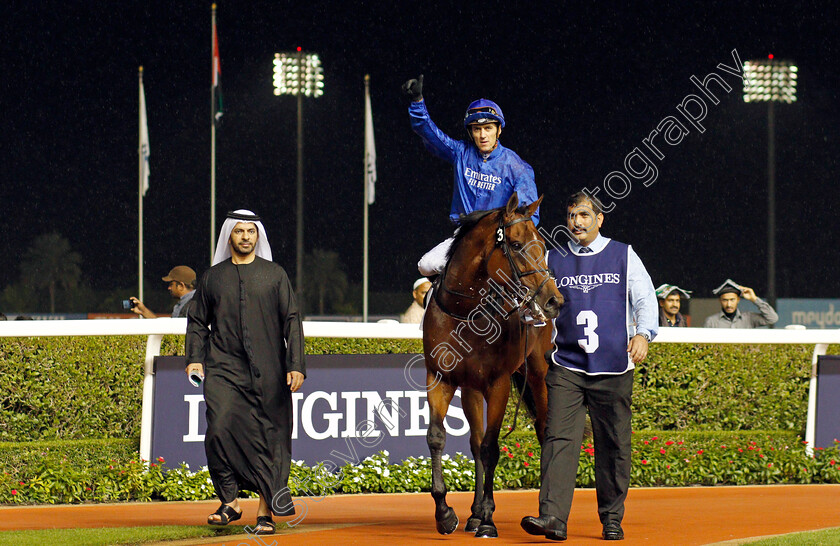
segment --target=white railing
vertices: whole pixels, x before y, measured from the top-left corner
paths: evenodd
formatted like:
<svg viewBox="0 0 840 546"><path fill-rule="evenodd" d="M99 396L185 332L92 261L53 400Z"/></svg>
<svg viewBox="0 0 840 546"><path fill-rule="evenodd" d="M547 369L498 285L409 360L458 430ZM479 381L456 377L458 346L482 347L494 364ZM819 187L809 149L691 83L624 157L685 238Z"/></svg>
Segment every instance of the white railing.
<svg viewBox="0 0 840 546"><path fill-rule="evenodd" d="M0 337L29 337L106 335L148 335L145 355L141 431L140 456L146 460L150 459L151 449L152 401L154 382L153 358L159 355L163 335L171 334L180 335L186 334L186 318L159 318L155 319L28 321L0 321ZM654 342L661 343L759 344L793 344L814 345L809 392L809 398L805 440L810 451L814 443L816 406L817 364L818 357L825 354L829 344L840 344L840 329L815 329L809 330L671 328L661 328ZM310 337L409 339L422 339L422 333L417 324L380 323L316 322L303 321L304 336Z"/></svg>

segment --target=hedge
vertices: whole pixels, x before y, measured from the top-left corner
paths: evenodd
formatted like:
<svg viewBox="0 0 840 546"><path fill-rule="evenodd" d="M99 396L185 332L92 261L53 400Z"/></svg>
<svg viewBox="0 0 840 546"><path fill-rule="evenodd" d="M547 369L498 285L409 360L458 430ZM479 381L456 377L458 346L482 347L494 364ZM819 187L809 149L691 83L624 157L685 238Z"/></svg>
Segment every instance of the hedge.
<svg viewBox="0 0 840 546"><path fill-rule="evenodd" d="M139 438L145 336L18 338L0 338L0 441L28 441L53 439L116 438ZM804 430L812 346L776 345L699 345L654 343L646 362L637 369L634 391L634 427L639 429L686 430ZM422 351L420 340L396 340L312 338L306 340L307 354L337 354L414 353ZM161 354L183 354L183 336L164 336ZM310 376L309 381L318 382L317 376Z"/></svg>

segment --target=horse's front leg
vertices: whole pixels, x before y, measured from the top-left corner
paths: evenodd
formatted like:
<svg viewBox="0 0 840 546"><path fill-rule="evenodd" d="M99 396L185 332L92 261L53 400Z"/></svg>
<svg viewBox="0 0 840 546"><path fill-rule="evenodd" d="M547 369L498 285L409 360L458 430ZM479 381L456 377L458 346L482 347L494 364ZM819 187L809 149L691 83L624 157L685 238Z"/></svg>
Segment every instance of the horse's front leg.
<svg viewBox="0 0 840 546"><path fill-rule="evenodd" d="M528 386L531 390L534 403L535 419L535 430L538 441L542 445L544 438L547 415L547 390L545 379L548 369L548 365L543 355L537 351L533 351L528 357L528 375L527 380Z"/></svg>
<svg viewBox="0 0 840 546"><path fill-rule="evenodd" d="M494 382L488 389L485 395L487 402L487 428L481 446L481 459L485 470L483 490L483 496L480 506L480 511L481 522L475 536L482 538L498 537L497 530L492 518L495 507L493 492L495 471L499 457L499 435L510 392L510 379L509 375L503 375Z"/></svg>
<svg viewBox="0 0 840 546"><path fill-rule="evenodd" d="M475 465L475 489L474 498L471 508L471 515L464 528L464 532L475 533L481 523L481 503L483 498L484 478L485 473L481 455L481 446L484 436L484 399L481 393L473 389L467 388L462 388L462 404L463 410L470 427L470 446Z"/></svg>
<svg viewBox="0 0 840 546"><path fill-rule="evenodd" d="M427 435L427 442L430 452L432 463L432 482L431 493L436 504L435 517L437 531L441 534L450 534L457 528L459 521L453 509L446 504L446 487L443 476L441 459L446 440L446 434L443 422L456 387L437 381L435 374L427 372L427 395L430 412L430 420Z"/></svg>

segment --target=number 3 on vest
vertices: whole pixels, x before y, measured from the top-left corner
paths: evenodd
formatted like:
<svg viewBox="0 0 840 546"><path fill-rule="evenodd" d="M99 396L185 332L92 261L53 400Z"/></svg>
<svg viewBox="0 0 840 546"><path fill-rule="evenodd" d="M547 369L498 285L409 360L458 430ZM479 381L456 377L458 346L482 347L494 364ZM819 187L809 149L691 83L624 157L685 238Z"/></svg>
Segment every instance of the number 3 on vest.
<svg viewBox="0 0 840 546"><path fill-rule="evenodd" d="M598 316L591 310L583 310L577 315L576 320L577 324L584 326L583 331L584 339L578 339L579 346L588 354L594 353L599 348L599 336L595 331L598 326Z"/></svg>

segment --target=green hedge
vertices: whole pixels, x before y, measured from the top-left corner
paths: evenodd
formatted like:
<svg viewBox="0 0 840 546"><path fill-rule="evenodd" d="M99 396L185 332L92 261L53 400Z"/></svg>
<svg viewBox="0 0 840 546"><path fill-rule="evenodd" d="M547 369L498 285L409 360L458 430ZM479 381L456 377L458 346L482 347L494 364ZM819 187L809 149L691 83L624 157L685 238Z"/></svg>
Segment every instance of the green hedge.
<svg viewBox="0 0 840 546"><path fill-rule="evenodd" d="M813 346L784 345L714 345L652 344L650 357L636 370L633 402L634 428L672 430L792 430L804 434Z"/></svg>
<svg viewBox="0 0 840 546"><path fill-rule="evenodd" d="M107 337L0 338L0 441L29 441L50 439L125 438L139 437L145 336L111 336ZM801 433L804 429L812 346L774 345L712 345L652 344L648 360L637 369L634 396L634 427L638 429L687 430L791 430ZM421 351L420 340L392 340L313 338L306 341L307 354L337 354L416 353ZM161 354L183 354L183 336L165 336ZM310 376L309 381L318 382L317 376Z"/></svg>

